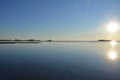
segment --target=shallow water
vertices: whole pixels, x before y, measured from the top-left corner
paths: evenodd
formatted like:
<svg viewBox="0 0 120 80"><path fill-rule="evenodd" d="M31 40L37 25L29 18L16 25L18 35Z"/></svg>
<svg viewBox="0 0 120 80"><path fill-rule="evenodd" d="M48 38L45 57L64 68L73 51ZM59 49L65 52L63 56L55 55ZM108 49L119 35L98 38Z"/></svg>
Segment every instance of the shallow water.
<svg viewBox="0 0 120 80"><path fill-rule="evenodd" d="M109 42L42 42L44 43L34 44L0 44L0 80L120 80L120 43L117 44L114 48L114 54L116 54L116 57L111 58L109 55L110 51L113 50Z"/></svg>

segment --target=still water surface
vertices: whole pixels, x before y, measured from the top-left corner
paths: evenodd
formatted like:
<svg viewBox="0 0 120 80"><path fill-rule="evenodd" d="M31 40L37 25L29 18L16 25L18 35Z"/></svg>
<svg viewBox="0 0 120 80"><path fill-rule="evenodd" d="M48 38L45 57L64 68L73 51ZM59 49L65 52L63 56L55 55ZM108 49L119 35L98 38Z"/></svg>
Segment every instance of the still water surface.
<svg viewBox="0 0 120 80"><path fill-rule="evenodd" d="M116 43L118 44L113 48L110 44L109 42L43 42L45 43L33 44L0 44L0 80L120 80L120 43Z"/></svg>

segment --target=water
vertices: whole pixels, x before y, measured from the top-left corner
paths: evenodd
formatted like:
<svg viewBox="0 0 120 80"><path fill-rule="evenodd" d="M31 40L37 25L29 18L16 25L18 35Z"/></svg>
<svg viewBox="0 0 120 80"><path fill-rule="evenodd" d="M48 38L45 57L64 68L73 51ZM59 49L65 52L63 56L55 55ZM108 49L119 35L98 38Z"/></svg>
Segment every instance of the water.
<svg viewBox="0 0 120 80"><path fill-rule="evenodd" d="M112 54L113 58L111 58L109 54L112 49L113 51L113 49L109 43L107 42L43 42L45 43L33 44L0 44L0 80L120 80L120 49L120 43L119 43L115 46L114 50L114 54L116 54L116 56L115 58Z"/></svg>

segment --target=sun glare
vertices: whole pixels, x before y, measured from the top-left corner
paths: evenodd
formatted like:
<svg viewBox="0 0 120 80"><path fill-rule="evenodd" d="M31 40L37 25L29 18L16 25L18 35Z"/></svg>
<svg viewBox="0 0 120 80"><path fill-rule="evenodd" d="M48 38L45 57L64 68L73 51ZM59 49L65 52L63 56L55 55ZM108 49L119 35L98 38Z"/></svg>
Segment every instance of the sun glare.
<svg viewBox="0 0 120 80"><path fill-rule="evenodd" d="M117 45L117 42L115 41L110 41L110 44L113 46Z"/></svg>
<svg viewBox="0 0 120 80"><path fill-rule="evenodd" d="M116 52L112 51L111 50L108 54L108 56L111 60L115 60L117 57L117 56Z"/></svg>
<svg viewBox="0 0 120 80"><path fill-rule="evenodd" d="M120 26L116 23L112 22L108 24L107 27L108 31L112 33L116 32L118 30L118 26Z"/></svg>

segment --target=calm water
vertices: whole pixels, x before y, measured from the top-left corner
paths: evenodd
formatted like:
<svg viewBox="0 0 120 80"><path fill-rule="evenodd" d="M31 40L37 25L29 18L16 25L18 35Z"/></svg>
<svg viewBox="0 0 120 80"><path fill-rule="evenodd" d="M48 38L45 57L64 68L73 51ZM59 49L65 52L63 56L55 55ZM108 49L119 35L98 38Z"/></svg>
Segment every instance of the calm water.
<svg viewBox="0 0 120 80"><path fill-rule="evenodd" d="M0 80L120 80L120 43L117 44L114 48L114 50L108 42L49 42L44 42L46 43L32 44L0 44ZM115 52L110 52L113 51Z"/></svg>

